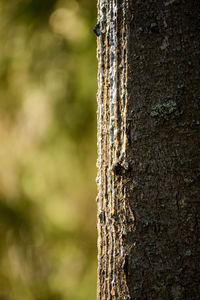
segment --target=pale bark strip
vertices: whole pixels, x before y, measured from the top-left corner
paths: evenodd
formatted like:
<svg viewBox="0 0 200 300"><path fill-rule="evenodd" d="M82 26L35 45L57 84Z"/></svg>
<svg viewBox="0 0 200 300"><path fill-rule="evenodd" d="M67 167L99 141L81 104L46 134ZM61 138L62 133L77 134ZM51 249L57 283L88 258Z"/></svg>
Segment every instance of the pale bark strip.
<svg viewBox="0 0 200 300"><path fill-rule="evenodd" d="M99 0L98 5L98 21L100 30L100 34L98 38L98 47L97 54L99 63L98 68L98 93L97 97L98 103L98 162L97 160L98 172L97 180L98 188L98 284L97 298L100 300L119 299L123 294L124 300L129 297L123 268L127 249L122 245L122 230L125 221L123 211L126 210L126 197L121 179L118 175L119 168L129 168L125 165L127 140L126 136L127 94L127 22L126 17L127 5L127 1L107 0Z"/></svg>

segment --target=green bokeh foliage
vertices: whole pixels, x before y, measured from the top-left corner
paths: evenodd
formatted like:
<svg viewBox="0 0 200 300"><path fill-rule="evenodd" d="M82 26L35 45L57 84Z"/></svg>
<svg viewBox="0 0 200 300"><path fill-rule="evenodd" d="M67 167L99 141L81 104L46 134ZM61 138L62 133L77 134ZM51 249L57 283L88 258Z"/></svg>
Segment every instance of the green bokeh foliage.
<svg viewBox="0 0 200 300"><path fill-rule="evenodd" d="M96 72L96 40L92 30L96 19L96 2L91 0L42 0L0 0L0 138L1 142L0 155L0 300L37 300L94 299L96 295L96 206L95 201L96 187L95 182L96 164Z"/></svg>

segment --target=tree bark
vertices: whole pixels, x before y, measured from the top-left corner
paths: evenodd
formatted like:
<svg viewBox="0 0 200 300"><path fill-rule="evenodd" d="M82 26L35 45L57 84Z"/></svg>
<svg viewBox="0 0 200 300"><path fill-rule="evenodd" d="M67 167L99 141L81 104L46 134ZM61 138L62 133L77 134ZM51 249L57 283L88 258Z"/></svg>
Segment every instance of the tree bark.
<svg viewBox="0 0 200 300"><path fill-rule="evenodd" d="M181 0L98 0L98 22L96 29L98 44L97 54L99 63L98 72L98 159L97 163L98 169L97 183L98 187L98 277L97 300L156 299L195 300L200 298L199 265L200 258L199 229L200 159L199 155L200 133L199 129L200 121L199 115L200 101L200 68L199 64L200 52L200 2L196 0L185 1Z"/></svg>

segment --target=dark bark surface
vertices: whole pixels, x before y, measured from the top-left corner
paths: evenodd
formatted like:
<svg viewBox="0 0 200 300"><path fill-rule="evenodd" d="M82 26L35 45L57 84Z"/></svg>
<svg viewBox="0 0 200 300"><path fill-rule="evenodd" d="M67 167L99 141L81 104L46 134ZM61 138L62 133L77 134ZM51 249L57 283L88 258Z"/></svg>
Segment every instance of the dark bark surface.
<svg viewBox="0 0 200 300"><path fill-rule="evenodd" d="M200 298L200 264L199 228L200 160L199 152L200 137L200 2L195 0L187 1L182 0L156 1L99 1L98 7L100 32L98 40L99 80L98 103L98 227L98 296L99 300L117 299L195 300Z"/></svg>

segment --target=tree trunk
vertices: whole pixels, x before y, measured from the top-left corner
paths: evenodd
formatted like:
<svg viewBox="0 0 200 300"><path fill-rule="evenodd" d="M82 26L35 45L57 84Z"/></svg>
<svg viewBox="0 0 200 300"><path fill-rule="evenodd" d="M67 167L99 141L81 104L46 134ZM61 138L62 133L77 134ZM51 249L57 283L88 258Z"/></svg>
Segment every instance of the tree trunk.
<svg viewBox="0 0 200 300"><path fill-rule="evenodd" d="M200 298L199 245L198 232L199 228L200 162L199 152L200 136L199 131L200 81L199 70L200 48L200 0L120 0L98 0L98 23L95 30L97 35L99 68L98 75L98 174L97 178L98 190L98 281L97 296L98 300L118 299L123 300L133 299L178 300L196 300Z"/></svg>

